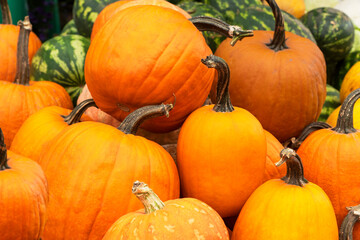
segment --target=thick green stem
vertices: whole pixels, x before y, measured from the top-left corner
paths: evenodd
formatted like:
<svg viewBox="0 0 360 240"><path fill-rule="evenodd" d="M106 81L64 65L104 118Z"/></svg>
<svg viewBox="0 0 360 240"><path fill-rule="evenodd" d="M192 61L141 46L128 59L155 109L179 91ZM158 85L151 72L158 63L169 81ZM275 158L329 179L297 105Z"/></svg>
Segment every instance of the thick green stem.
<svg viewBox="0 0 360 240"><path fill-rule="evenodd" d="M230 25L227 23L219 19L213 17L203 16L197 16L190 19L189 19L195 26L199 31L211 31L219 33L224 36L230 38L232 38L231 44L233 47L238 40L242 40L244 37L248 37L253 36L253 31L251 30L244 30L240 27L235 25Z"/></svg>
<svg viewBox="0 0 360 240"><path fill-rule="evenodd" d="M339 233L339 240L352 240L353 238L353 230L354 226L360 219L360 205L358 205L354 207L349 207L347 208L349 211L347 215L344 219L341 225Z"/></svg>
<svg viewBox="0 0 360 240"><path fill-rule="evenodd" d="M304 178L303 166L300 158L293 149L289 148L284 148L280 153L280 157L281 157L280 161L274 165L279 166L286 162L287 168L287 175L282 178L281 178L285 183L302 187L303 186L309 182Z"/></svg>
<svg viewBox="0 0 360 240"><path fill-rule="evenodd" d="M18 24L20 26L20 30L19 35L17 46L17 64L16 75L14 83L24 85L29 85L30 77L30 68L28 51L29 39L30 32L32 31L32 26L31 24L28 16L26 16L24 20L25 21L19 21Z"/></svg>
<svg viewBox="0 0 360 240"><path fill-rule="evenodd" d="M216 112L230 112L234 111L234 108L230 100L229 90L228 90L230 79L230 71L228 66L224 59L221 58L213 55L209 55L206 59L202 59L201 62L207 66L209 68L215 68L218 72L218 77L216 103L213 109Z"/></svg>
<svg viewBox="0 0 360 240"><path fill-rule="evenodd" d="M141 201L144 206L146 215L161 209L165 206L163 202L160 199L147 184L143 183L144 182L135 181L132 188L132 193Z"/></svg>
<svg viewBox="0 0 360 240"><path fill-rule="evenodd" d="M72 111L69 115L65 116L61 116L63 117L65 122L69 125L71 125L75 123L80 122L80 120L85 111L90 107L97 107L97 106L93 99L87 99L78 104Z"/></svg>
<svg viewBox="0 0 360 240"><path fill-rule="evenodd" d="M7 162L8 161L7 154L7 150L6 145L4 141L4 137L1 127L0 129L0 171L8 169L10 169Z"/></svg>
<svg viewBox="0 0 360 240"><path fill-rule="evenodd" d="M2 24L12 24L12 19L10 9L8 3L8 1L6 0L0 0L1 9L2 15Z"/></svg>
<svg viewBox="0 0 360 240"><path fill-rule="evenodd" d="M152 105L143 107L136 110L127 116L122 122L118 128L120 130L126 134L136 134L137 131L139 126L147 119L165 115L168 117L169 115L169 111L175 106L172 104L161 104L159 105Z"/></svg>

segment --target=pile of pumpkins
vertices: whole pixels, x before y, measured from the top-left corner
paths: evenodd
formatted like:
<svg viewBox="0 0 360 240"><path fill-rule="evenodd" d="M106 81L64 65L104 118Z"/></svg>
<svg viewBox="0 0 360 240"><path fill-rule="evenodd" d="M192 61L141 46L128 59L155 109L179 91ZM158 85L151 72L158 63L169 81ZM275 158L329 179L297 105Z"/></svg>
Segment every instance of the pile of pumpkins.
<svg viewBox="0 0 360 240"><path fill-rule="evenodd" d="M360 239L360 224L356 224L360 214L360 125L360 63L354 43L356 27L348 16L339 9L324 7L306 11L307 1L243 0L239 1L173 2L162 0L74 0L74 19L64 27L62 34L42 43L34 33L28 17L13 26L7 0L0 0L3 18L0 27L0 201L2 208L0 219L1 239L174 239L311 240ZM322 29L312 22L319 13L324 11ZM315 34L331 29L337 41L329 43L328 35ZM346 72L339 83L340 65ZM257 28L272 25L270 30Z"/></svg>

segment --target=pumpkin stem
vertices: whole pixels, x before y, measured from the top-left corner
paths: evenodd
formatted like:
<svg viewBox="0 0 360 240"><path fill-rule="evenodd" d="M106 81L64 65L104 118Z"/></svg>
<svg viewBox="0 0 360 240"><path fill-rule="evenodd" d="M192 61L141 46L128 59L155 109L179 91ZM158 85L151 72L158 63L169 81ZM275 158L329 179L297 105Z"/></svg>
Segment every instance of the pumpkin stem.
<svg viewBox="0 0 360 240"><path fill-rule="evenodd" d="M26 16L24 20L25 21L19 21L18 24L20 26L20 30L18 39L17 48L17 66L16 75L14 83L24 85L29 85L30 73L30 69L28 52L29 38L30 33L32 30L32 26L31 24L28 16Z"/></svg>
<svg viewBox="0 0 360 240"><path fill-rule="evenodd" d="M0 129L0 171L8 169L10 169L7 162L8 161L7 156L7 150L6 145L4 141L4 137L1 127Z"/></svg>
<svg viewBox="0 0 360 240"><path fill-rule="evenodd" d="M143 183L144 182L135 181L132 188L132 193L141 201L144 206L146 215L161 209L165 206L163 202L160 199L147 184Z"/></svg>
<svg viewBox="0 0 360 240"><path fill-rule="evenodd" d="M97 107L97 106L93 99L87 99L78 104L71 112L70 114L66 116L61 116L63 117L65 122L69 125L80 122L80 120L85 111L90 107Z"/></svg>
<svg viewBox="0 0 360 240"><path fill-rule="evenodd" d="M216 112L230 112L234 111L234 108L232 104L231 104L229 92L228 88L230 80L230 71L228 66L224 59L221 58L217 56L211 55L206 57L206 59L201 59L201 62L207 66L209 68L215 68L218 72L218 77L216 103L213 109Z"/></svg>
<svg viewBox="0 0 360 240"><path fill-rule="evenodd" d="M231 44L233 47L238 40L242 40L243 38L253 36L253 31L251 30L244 30L240 27L235 25L230 25L227 23L219 19L213 17L205 16L197 16L189 19L195 26L199 31L211 31L219 33L224 36L230 38L232 38Z"/></svg>
<svg viewBox="0 0 360 240"><path fill-rule="evenodd" d="M300 146L303 141L313 132L321 129L325 129L329 128L329 130L332 126L324 122L314 122L305 127L301 133L298 138L296 138L294 137L286 141L283 145L284 147L288 147L292 149L297 150Z"/></svg>
<svg viewBox="0 0 360 240"><path fill-rule="evenodd" d="M335 127L332 130L339 133L343 133L347 134L349 133L353 133L357 131L354 127L353 124L353 113L355 102L359 99L360 95L360 87L349 94L346 98L341 106L338 116L337 123Z"/></svg>
<svg viewBox="0 0 360 240"><path fill-rule="evenodd" d="M174 105L172 104L162 104L158 105L153 105L142 107L136 110L127 116L122 122L118 128L120 130L126 134L133 134L135 135L137 131L139 126L147 119L165 115L169 118L169 111L173 109Z"/></svg>
<svg viewBox="0 0 360 240"><path fill-rule="evenodd" d="M268 47L276 52L288 48L286 44L284 24L284 20L280 9L275 1L276 0L266 0L272 10L273 14L275 18L275 29L274 33L273 38L270 43L267 44ZM264 0L260 1L264 2Z"/></svg>
<svg viewBox="0 0 360 240"><path fill-rule="evenodd" d="M12 18L11 14L7 0L0 0L1 9L2 15L2 24L12 24Z"/></svg>
<svg viewBox="0 0 360 240"><path fill-rule="evenodd" d="M287 168L287 175L282 178L281 178L285 183L302 187L304 185L309 182L304 178L303 166L300 158L293 149L289 148L284 148L280 153L280 155L281 159L276 163L275 164L277 167L281 165L285 162L286 162Z"/></svg>
<svg viewBox="0 0 360 240"><path fill-rule="evenodd" d="M347 207L348 211L349 211L347 215L344 219L341 225L339 233L339 240L352 240L353 238L353 229L356 222L360 220L360 205L356 205L358 206L351 207Z"/></svg>

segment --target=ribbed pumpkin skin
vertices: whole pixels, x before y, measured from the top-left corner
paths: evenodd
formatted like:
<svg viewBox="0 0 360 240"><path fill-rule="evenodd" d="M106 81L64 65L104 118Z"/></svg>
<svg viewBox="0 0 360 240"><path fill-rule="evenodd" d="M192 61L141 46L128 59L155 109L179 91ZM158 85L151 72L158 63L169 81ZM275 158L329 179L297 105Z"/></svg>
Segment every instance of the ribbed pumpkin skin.
<svg viewBox="0 0 360 240"><path fill-rule="evenodd" d="M266 139L261 125L257 119L247 111L236 107L233 112L219 113L212 110L215 105L209 105L200 108L193 112L187 119L181 128L178 140L177 149L177 164L180 176L182 196L196 198L206 203L216 210L222 217L227 217L234 216L239 213L242 206L250 195L262 182L265 169L266 151Z"/></svg>
<svg viewBox="0 0 360 240"><path fill-rule="evenodd" d="M320 186L328 195L334 207L339 227L347 212L346 206L354 206L360 202L360 180L359 176L360 166L360 132L345 134L340 134L328 129L323 129L314 132L303 142L297 152L303 162L305 178Z"/></svg>
<svg viewBox="0 0 360 240"><path fill-rule="evenodd" d="M340 89L340 101L343 102L344 102L345 99L350 93L358 88L360 88L360 62L358 62L352 66L345 76Z"/></svg>
<svg viewBox="0 0 360 240"><path fill-rule="evenodd" d="M2 210L0 212L0 222L1 240L13 240L17 239L28 240L40 239L42 233L44 229L46 217L46 206L48 202L48 195L47 182L43 171L39 165L32 160L7 150L8 158L8 164L11 169L8 169L0 171L0 186L1 191L0 196L0 206Z"/></svg>
<svg viewBox="0 0 360 240"><path fill-rule="evenodd" d="M140 5L154 5L172 9L177 11L184 15L187 18L191 18L191 17L187 12L173 4L165 0L122 0L111 4L105 7L100 13L96 19L93 26L91 35L91 39L93 39L96 34L103 25L114 15L118 12L129 7Z"/></svg>
<svg viewBox="0 0 360 240"><path fill-rule="evenodd" d="M143 124L142 128L156 132L166 132L177 129L185 119L187 115L204 103L209 93L214 76L214 69L209 69L201 63L201 60L212 53L199 30L180 13L174 10L157 6L143 5L125 9L120 12L101 28L91 43L87 55L85 63L85 79L92 96L99 108L121 121L132 111L146 105L174 102L174 94L176 98L176 104L169 117L161 117L150 119Z"/></svg>
<svg viewBox="0 0 360 240"><path fill-rule="evenodd" d="M178 199L166 201L164 208L149 214L145 214L143 209L125 215L115 222L105 235L103 240L124 239L132 240L141 239L167 239L172 240L183 239L190 240L205 239L210 240L221 239L225 240L229 239L227 228L218 213L206 204L194 198L181 198L183 199Z"/></svg>
<svg viewBox="0 0 360 240"><path fill-rule="evenodd" d="M287 184L283 181L278 179L274 179L268 181L255 190L244 206L235 224L232 236L232 240L289 240L302 240L306 239L319 240L338 240L338 234L336 222L331 203L322 189L314 184L309 183L302 187Z"/></svg>
<svg viewBox="0 0 360 240"><path fill-rule="evenodd" d="M49 142L48 146L42 153L40 164L43 168L48 180L51 200L48 207L48 218L44 234L44 239L92 239L101 239L111 225L121 216L129 212L142 208L142 204L131 192L131 187L134 181L138 180L146 182L163 199L167 200L179 197L179 179L174 161L163 148L155 143L134 135L126 135L119 130L111 126L96 122L88 121L78 123L70 126L60 133L58 137Z"/></svg>
<svg viewBox="0 0 360 240"><path fill-rule="evenodd" d="M46 81L38 82L30 81L29 86L11 83L6 81L0 81L0 125L4 133L5 143L9 149L15 135L25 120L31 115L37 111L45 107L54 105L71 109L72 107L72 103L68 94L64 88L55 83Z"/></svg>
<svg viewBox="0 0 360 240"><path fill-rule="evenodd" d="M289 32L285 32L286 44L289 48L275 52L266 46L274 36L272 31L254 31L254 36L250 38L246 38L231 47L229 38L220 45L215 54L223 59L228 63L231 73L229 89L230 94L233 105L246 109L257 117L265 129L271 133L281 142L298 135L306 125L317 120L326 96L326 70L324 57L320 50L314 43L307 39L298 36Z"/></svg>
<svg viewBox="0 0 360 240"><path fill-rule="evenodd" d="M6 24L0 24L0 51L1 55L0 62L0 80L12 82L15 80L16 71L17 53L17 45L19 33L19 26L12 25ZM32 58L40 47L42 43L38 37L31 31L29 38L29 49L28 47L29 61L31 62Z"/></svg>

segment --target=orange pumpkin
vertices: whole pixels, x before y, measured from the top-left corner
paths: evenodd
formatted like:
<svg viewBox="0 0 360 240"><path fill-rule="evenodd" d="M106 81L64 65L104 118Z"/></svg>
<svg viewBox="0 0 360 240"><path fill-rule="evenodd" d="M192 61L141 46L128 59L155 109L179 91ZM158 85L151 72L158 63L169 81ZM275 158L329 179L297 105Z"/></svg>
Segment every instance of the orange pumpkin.
<svg viewBox="0 0 360 240"><path fill-rule="evenodd" d="M221 43L215 54L225 60L228 64L232 73L230 81L229 91L234 105L248 110L258 118L264 128L274 135L282 143L290 138L298 136L304 127L317 120L326 96L326 66L324 56L316 44L309 40L284 30L284 24L280 9L273 0L267 0L276 17L275 32L269 31L254 31L254 36L243 40L233 47L229 46L230 38Z"/></svg>
<svg viewBox="0 0 360 240"><path fill-rule="evenodd" d="M225 240L229 239L229 233L223 221L217 212L202 201L192 198L186 198L170 200L163 202L160 199L145 183L136 181L133 186L132 191L135 196L142 202L144 209L129 213L118 219L109 229L102 240L123 239L131 240L142 239L184 239L188 240L211 239L221 239Z"/></svg>
<svg viewBox="0 0 360 240"><path fill-rule="evenodd" d="M191 16L185 11L179 7L165 0L121 0L108 5L102 10L96 19L93 26L91 35L91 39L93 39L96 34L100 29L109 19L120 11L129 7L140 5L152 5L159 6L172 9L179 12L185 16L187 18L191 18Z"/></svg>
<svg viewBox="0 0 360 240"><path fill-rule="evenodd" d="M322 187L329 197L332 202L337 218L339 227L347 213L346 207L355 205L360 203L360 180L358 172L360 171L360 131L353 127L353 112L354 104L360 96L360 89L357 89L348 96L342 105L339 114L337 123L334 128L325 127L324 129L317 130L310 133L301 144L297 152L302 159L305 171L305 176L308 180L313 182Z"/></svg>
<svg viewBox="0 0 360 240"><path fill-rule="evenodd" d="M148 182L151 187L156 190L160 197L166 200L179 198L179 179L175 163L169 154L159 145L142 137L133 135L141 121L148 117L167 113L173 105L160 105L139 109L127 117L118 129L102 123L90 121L80 122L67 127L44 147L40 158L40 163L48 180L51 200L48 206L48 218L44 233L44 239L101 239L108 229L118 218L127 213L139 209L141 205L131 193L129 188L136 179Z"/></svg>
<svg viewBox="0 0 360 240"><path fill-rule="evenodd" d="M69 95L63 87L55 83L47 81L35 82L29 80L29 72L28 47L29 35L31 31L31 25L27 16L24 21L25 22L19 21L20 29L17 54L17 74L14 82L2 81L0 80L0 125L4 132L6 144L9 148L16 133L27 117L44 107L48 106L55 105L67 108L72 108L72 103Z"/></svg>
<svg viewBox="0 0 360 240"><path fill-rule="evenodd" d="M303 0L277 0L276 2L281 10L283 10L291 14L297 18L301 18L305 13L305 1Z"/></svg>
<svg viewBox="0 0 360 240"><path fill-rule="evenodd" d="M177 162L181 184L181 192L183 197L193 197L205 202L217 211L221 217L228 217L237 215L250 194L262 183L265 169L266 153L266 138L260 122L250 113L244 109L233 107L228 94L229 74L229 69L225 61L218 57L211 55L202 62L209 67L216 68L219 76L218 97L215 105L204 106L192 112L181 127L177 147Z"/></svg>
<svg viewBox="0 0 360 240"><path fill-rule="evenodd" d="M0 131L0 205L1 209L0 214L0 222L1 240L28 239L40 239L45 226L46 214L46 206L48 202L48 195L47 182L43 171L37 163L30 159L7 150L4 141L4 136L0 128Z"/></svg>
<svg viewBox="0 0 360 240"><path fill-rule="evenodd" d="M289 240L302 240L306 239L317 240L338 240L338 231L336 219L333 207L328 197L322 189L317 185L307 181L304 177L301 160L294 150L287 148L281 151L281 160L276 164L279 165L286 162L287 168L287 175L280 179L273 179L268 181L255 190L243 207L233 229L232 240Z"/></svg>
<svg viewBox="0 0 360 240"><path fill-rule="evenodd" d="M342 222L339 234L339 240L359 240L360 238L360 225L358 222L360 219L360 205L356 205L358 206L351 207L347 207L348 211L348 213Z"/></svg>

